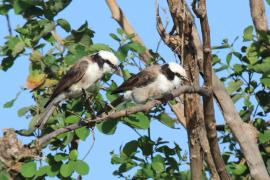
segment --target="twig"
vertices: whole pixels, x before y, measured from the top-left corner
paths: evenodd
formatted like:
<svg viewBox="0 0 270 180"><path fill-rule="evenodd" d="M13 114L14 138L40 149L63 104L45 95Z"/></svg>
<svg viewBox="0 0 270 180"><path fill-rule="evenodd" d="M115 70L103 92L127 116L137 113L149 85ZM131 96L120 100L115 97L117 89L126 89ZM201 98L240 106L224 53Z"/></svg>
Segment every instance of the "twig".
<svg viewBox="0 0 270 180"><path fill-rule="evenodd" d="M8 30L10 36L12 36L12 29L10 19L8 14L5 15L6 18Z"/></svg>
<svg viewBox="0 0 270 180"><path fill-rule="evenodd" d="M164 30L166 31L167 28L169 24L169 19L166 15L165 17L165 26ZM159 49L160 45L162 41L162 40L161 36L157 44L156 51L155 52L157 53ZM174 28L172 28L171 32L172 32ZM155 1L157 4L157 0ZM173 27L175 27L174 25Z"/></svg>
<svg viewBox="0 0 270 180"><path fill-rule="evenodd" d="M89 149L85 155L82 159L82 160L86 160L84 159L89 155L93 148L95 143L95 138L94 129L92 129L92 143Z"/></svg>

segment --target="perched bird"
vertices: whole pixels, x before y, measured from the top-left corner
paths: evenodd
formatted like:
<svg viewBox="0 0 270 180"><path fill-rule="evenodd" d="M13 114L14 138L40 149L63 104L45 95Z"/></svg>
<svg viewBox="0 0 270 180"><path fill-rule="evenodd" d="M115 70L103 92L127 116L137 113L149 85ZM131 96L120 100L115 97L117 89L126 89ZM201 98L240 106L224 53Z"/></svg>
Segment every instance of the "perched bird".
<svg viewBox="0 0 270 180"><path fill-rule="evenodd" d="M182 66L176 63L172 62L171 63L162 65L153 65L143 70L137 74L131 77L126 81L118 87L112 91L112 94L121 93L123 92L124 99L131 100L136 103L139 104L145 103L148 99L155 99L160 98L164 95L169 93L171 90L180 86L182 81L185 80L189 81L186 72Z"/></svg>
<svg viewBox="0 0 270 180"><path fill-rule="evenodd" d="M61 79L55 88L51 96L48 101L45 105L45 110L41 115L36 126L42 130L49 117L53 112L59 102L73 96L81 93L83 89L85 90L96 83L100 79L102 78L105 73L111 73L118 71L118 60L116 56L111 52L102 50L95 54L88 56L83 57L74 64L66 73Z"/></svg>

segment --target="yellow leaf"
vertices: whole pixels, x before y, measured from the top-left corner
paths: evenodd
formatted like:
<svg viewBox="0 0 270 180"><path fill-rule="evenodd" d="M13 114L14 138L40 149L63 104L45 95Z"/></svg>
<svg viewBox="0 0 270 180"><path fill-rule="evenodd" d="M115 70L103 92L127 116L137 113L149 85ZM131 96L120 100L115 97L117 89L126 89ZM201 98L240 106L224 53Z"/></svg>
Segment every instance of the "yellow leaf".
<svg viewBox="0 0 270 180"><path fill-rule="evenodd" d="M46 79L46 75L45 74L41 74L33 73L34 74L30 74L27 78L26 87L29 89L34 89L44 83L45 79Z"/></svg>

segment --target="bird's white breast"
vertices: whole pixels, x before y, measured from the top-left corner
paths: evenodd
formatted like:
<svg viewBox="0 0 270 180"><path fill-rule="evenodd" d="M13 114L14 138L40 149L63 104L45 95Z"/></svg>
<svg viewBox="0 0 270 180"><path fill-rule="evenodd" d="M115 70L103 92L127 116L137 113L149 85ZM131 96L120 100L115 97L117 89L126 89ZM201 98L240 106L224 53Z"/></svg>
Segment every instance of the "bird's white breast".
<svg viewBox="0 0 270 180"><path fill-rule="evenodd" d="M102 71L96 63L92 63L90 64L89 64L85 73L81 80L75 84L70 87L71 91L81 91L83 89L87 89L100 79L103 75L103 73Z"/></svg>

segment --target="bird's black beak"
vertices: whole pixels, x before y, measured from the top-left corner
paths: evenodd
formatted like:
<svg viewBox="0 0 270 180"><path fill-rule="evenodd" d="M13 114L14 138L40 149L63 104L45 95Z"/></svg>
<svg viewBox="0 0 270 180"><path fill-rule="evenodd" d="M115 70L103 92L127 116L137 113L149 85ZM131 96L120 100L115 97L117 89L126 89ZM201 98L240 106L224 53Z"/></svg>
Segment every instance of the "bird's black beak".
<svg viewBox="0 0 270 180"><path fill-rule="evenodd" d="M116 74L120 76L124 76L123 75L121 68L120 68L117 66L114 67L115 73Z"/></svg>

